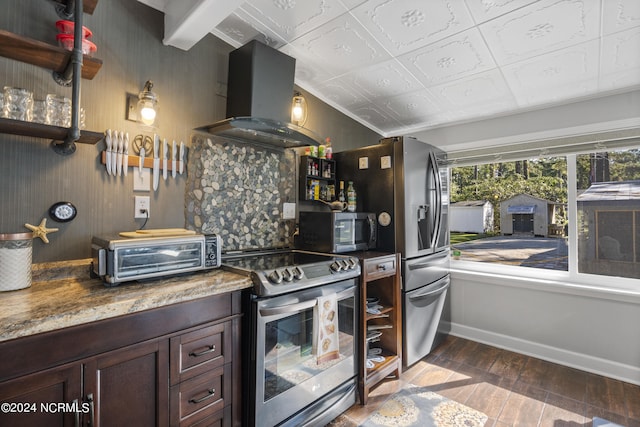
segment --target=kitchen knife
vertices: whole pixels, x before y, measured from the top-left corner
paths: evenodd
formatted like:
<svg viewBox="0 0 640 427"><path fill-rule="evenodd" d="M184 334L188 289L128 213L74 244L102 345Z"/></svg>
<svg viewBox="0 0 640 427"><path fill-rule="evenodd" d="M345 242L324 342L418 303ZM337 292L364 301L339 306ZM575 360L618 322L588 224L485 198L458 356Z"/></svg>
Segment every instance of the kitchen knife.
<svg viewBox="0 0 640 427"><path fill-rule="evenodd" d="M175 178L177 173L177 151L176 142L177 141L173 140L172 149L172 157L171 155L172 161L172 177Z"/></svg>
<svg viewBox="0 0 640 427"><path fill-rule="evenodd" d="M111 154L111 175L115 176L117 171L117 159L118 135L118 131L113 131L112 135Z"/></svg>
<svg viewBox="0 0 640 427"><path fill-rule="evenodd" d="M111 156L112 138L111 129L107 129L106 134L105 140L106 144L106 153L105 158L106 158L105 162L106 168L108 175L111 175Z"/></svg>
<svg viewBox="0 0 640 427"><path fill-rule="evenodd" d="M124 139L123 132L116 132L117 136L118 134L117 141L117 160L116 167L117 175L120 176L122 175L123 152L124 144Z"/></svg>
<svg viewBox="0 0 640 427"><path fill-rule="evenodd" d="M144 147L140 147L139 156L139 162L138 166L139 170L139 174L142 174L144 166L145 155L145 151Z"/></svg>
<svg viewBox="0 0 640 427"><path fill-rule="evenodd" d="M156 133L154 136L153 171L153 190L157 192L159 182L160 166L160 160L159 156L160 142L159 138Z"/></svg>
<svg viewBox="0 0 640 427"><path fill-rule="evenodd" d="M127 176L128 170L128 163L129 143L129 136L128 132L127 132L124 137L123 159L123 170L124 176Z"/></svg>
<svg viewBox="0 0 640 427"><path fill-rule="evenodd" d="M183 174L184 168L184 157L185 151L184 144L181 140L180 144L179 155L179 173L182 174Z"/></svg>
<svg viewBox="0 0 640 427"><path fill-rule="evenodd" d="M166 137L163 141L163 179L166 180L168 175L168 151L169 147Z"/></svg>

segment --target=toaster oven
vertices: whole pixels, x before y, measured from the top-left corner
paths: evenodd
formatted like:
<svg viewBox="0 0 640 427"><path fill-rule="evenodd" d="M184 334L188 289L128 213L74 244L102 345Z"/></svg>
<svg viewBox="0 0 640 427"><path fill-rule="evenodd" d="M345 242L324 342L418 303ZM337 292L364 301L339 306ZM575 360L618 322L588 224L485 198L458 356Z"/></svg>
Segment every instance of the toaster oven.
<svg viewBox="0 0 640 427"><path fill-rule="evenodd" d="M115 238L93 237L92 242L92 271L93 275L101 278L106 286L115 286L122 282L159 277L220 267L221 260L221 238L217 235L209 235L196 234L188 235L157 237L131 238Z"/></svg>

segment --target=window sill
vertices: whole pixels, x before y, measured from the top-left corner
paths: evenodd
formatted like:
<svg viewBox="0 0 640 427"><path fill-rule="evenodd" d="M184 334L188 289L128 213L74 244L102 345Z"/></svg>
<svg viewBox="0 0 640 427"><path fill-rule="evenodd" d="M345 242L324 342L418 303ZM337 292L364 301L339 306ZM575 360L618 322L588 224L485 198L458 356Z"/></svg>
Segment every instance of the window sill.
<svg viewBox="0 0 640 427"><path fill-rule="evenodd" d="M568 272L548 270L524 267L517 267L487 263L451 260L451 267L452 279L459 278L467 280L474 280L493 285L522 288L587 297L614 300L630 303L640 304L640 280L625 278L605 276L579 275L581 277L572 277ZM603 282L608 282L604 286Z"/></svg>

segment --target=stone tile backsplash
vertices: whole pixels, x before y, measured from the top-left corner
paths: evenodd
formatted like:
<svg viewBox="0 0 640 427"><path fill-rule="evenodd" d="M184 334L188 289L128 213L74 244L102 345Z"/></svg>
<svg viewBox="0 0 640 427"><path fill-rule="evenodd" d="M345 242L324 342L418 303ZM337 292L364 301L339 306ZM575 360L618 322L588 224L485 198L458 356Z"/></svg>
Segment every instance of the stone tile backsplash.
<svg viewBox="0 0 640 427"><path fill-rule="evenodd" d="M282 220L282 206L284 202L296 202L295 152L290 149L279 151L209 135L193 134L189 151L188 164L188 177L186 187L185 214L187 227L203 234L219 234L223 240L223 251L256 249L293 246L293 233L295 229L295 220Z"/></svg>

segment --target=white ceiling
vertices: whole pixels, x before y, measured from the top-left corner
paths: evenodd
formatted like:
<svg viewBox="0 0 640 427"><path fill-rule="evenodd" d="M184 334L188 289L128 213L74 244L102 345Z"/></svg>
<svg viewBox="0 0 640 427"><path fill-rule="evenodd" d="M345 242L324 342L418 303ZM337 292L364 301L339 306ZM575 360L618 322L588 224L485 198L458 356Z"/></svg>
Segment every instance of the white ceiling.
<svg viewBox="0 0 640 427"><path fill-rule="evenodd" d="M165 13L165 44L188 50L209 32L237 48L255 38L296 58L296 84L346 114L385 136L419 131L449 124L488 118L627 90L640 87L640 0L247 0L137 0Z"/></svg>

